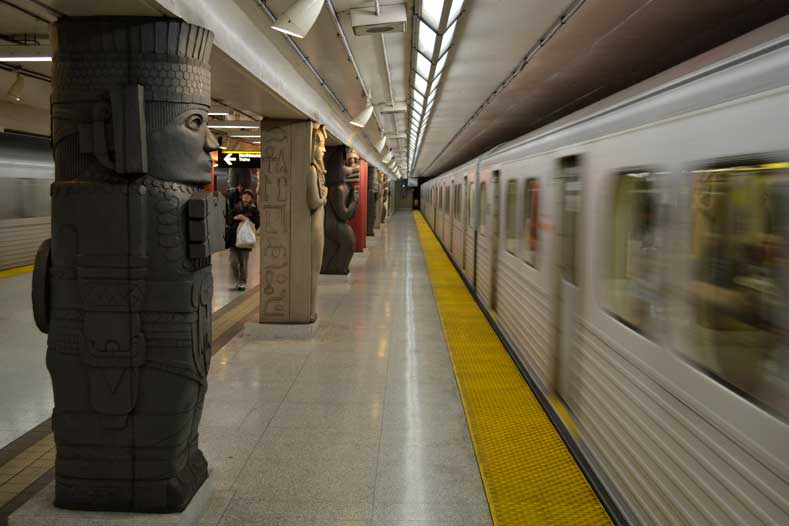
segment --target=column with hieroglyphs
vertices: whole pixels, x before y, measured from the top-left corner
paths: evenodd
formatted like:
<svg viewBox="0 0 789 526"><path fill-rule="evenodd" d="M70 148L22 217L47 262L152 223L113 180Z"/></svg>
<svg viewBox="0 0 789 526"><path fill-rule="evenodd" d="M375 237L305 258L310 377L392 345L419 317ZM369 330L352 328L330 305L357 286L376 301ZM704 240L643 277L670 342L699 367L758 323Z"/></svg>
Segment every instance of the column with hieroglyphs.
<svg viewBox="0 0 789 526"><path fill-rule="evenodd" d="M264 120L261 125L261 159L259 205L261 216L260 245L260 324L248 324L248 332L257 336L274 338L309 336L314 332L317 316L317 283L323 250L323 208L326 199L325 172L322 161L326 137L324 128L309 121L290 121Z"/></svg>

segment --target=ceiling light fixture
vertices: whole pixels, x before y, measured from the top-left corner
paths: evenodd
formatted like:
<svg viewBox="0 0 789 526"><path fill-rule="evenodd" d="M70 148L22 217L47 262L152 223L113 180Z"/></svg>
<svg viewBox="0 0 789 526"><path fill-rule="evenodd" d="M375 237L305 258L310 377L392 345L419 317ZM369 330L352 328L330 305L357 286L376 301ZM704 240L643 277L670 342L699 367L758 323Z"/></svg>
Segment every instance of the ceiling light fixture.
<svg viewBox="0 0 789 526"><path fill-rule="evenodd" d="M7 93L8 97L16 102L20 102L22 98L22 91L24 87L24 77L19 73L16 74L16 79L10 87Z"/></svg>
<svg viewBox="0 0 789 526"><path fill-rule="evenodd" d="M364 128L372 115L374 110L373 106L368 100L366 107L359 113L358 113L354 119L350 121L351 126L352 125L360 128Z"/></svg>
<svg viewBox="0 0 789 526"><path fill-rule="evenodd" d="M52 57L50 56L0 56L0 62L52 62Z"/></svg>
<svg viewBox="0 0 789 526"><path fill-rule="evenodd" d="M276 23L270 27L275 30L298 38L304 38L316 21L324 4L324 0L297 0L281 15L277 19Z"/></svg>

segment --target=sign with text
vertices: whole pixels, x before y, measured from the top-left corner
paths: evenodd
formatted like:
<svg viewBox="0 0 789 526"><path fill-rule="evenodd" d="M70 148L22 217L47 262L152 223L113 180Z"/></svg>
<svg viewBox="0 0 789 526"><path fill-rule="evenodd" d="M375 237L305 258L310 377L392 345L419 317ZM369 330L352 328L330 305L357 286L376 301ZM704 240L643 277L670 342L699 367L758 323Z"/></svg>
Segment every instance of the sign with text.
<svg viewBox="0 0 789 526"><path fill-rule="evenodd" d="M260 168L261 164L260 165L261 151L242 151L220 150L219 155L218 166L226 168L228 167L233 168Z"/></svg>

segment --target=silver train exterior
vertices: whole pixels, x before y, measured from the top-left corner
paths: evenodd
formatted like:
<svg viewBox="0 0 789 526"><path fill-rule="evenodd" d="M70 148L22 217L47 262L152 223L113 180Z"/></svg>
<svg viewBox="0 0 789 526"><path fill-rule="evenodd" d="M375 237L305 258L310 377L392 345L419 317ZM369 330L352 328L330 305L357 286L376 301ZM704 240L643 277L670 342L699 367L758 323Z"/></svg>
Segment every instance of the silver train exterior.
<svg viewBox="0 0 789 526"><path fill-rule="evenodd" d="M547 398L569 409L580 450L635 525L789 525L789 184L789 19L782 19L498 148L421 185L421 211L520 361Z"/></svg>
<svg viewBox="0 0 789 526"><path fill-rule="evenodd" d="M0 133L0 270L32 264L37 250L43 240L50 236L50 186L54 179L54 166L48 138L44 138L11 133Z"/></svg>

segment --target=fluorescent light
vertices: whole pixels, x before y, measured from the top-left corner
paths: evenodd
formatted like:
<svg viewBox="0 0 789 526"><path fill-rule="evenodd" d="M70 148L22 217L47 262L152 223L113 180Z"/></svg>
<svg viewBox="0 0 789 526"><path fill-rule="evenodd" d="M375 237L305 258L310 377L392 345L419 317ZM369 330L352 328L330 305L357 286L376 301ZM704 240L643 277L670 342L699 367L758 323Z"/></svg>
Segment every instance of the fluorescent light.
<svg viewBox="0 0 789 526"><path fill-rule="evenodd" d="M372 115L374 110L372 105L368 102L366 107L352 120L350 122L351 125L361 128L364 128Z"/></svg>
<svg viewBox="0 0 789 526"><path fill-rule="evenodd" d="M418 50L422 52L428 59L432 59L434 52L437 35L426 23L420 20L418 32Z"/></svg>
<svg viewBox="0 0 789 526"><path fill-rule="evenodd" d="M433 90L427 100L427 105L430 106L433 102L435 98L437 91L438 90Z"/></svg>
<svg viewBox="0 0 789 526"><path fill-rule="evenodd" d="M208 112L207 115L210 116L228 116L231 114L227 112Z"/></svg>
<svg viewBox="0 0 789 526"><path fill-rule="evenodd" d="M423 55L417 51L416 66L416 72L424 78L429 78L430 70L432 65L430 61Z"/></svg>
<svg viewBox="0 0 789 526"><path fill-rule="evenodd" d="M433 94L437 90L439 83L441 79L441 74L438 74L434 79L431 87L431 91Z"/></svg>
<svg viewBox="0 0 789 526"><path fill-rule="evenodd" d="M299 38L303 38L310 30L314 24L324 4L324 0L297 0L278 18L275 24L270 27L275 30Z"/></svg>
<svg viewBox="0 0 789 526"><path fill-rule="evenodd" d="M418 90L419 92L423 93L427 93L428 84L426 80L418 75L414 75L414 88Z"/></svg>
<svg viewBox="0 0 789 526"><path fill-rule="evenodd" d="M436 65L435 75L437 76L441 74L442 73L445 66L447 60L448 54L444 53Z"/></svg>
<svg viewBox="0 0 789 526"><path fill-rule="evenodd" d="M0 62L52 62L52 57L50 56L0 56Z"/></svg>
<svg viewBox="0 0 789 526"><path fill-rule="evenodd" d="M260 129L260 122L256 121L233 121L213 120L208 122L208 128L217 129Z"/></svg>
<svg viewBox="0 0 789 526"><path fill-rule="evenodd" d="M442 55L448 49L452 42L457 23L453 23L445 32L442 37L441 45L439 55Z"/></svg>
<svg viewBox="0 0 789 526"><path fill-rule="evenodd" d="M438 28L440 23L442 13L444 4L444 0L422 0L422 17L433 27Z"/></svg>
<svg viewBox="0 0 789 526"><path fill-rule="evenodd" d="M416 102L421 105L424 105L424 95L415 90L416 89L412 90L412 99Z"/></svg>
<svg viewBox="0 0 789 526"><path fill-rule="evenodd" d="M452 0L452 2L449 13L448 20L448 24L454 22L459 15L462 9L465 0Z"/></svg>

